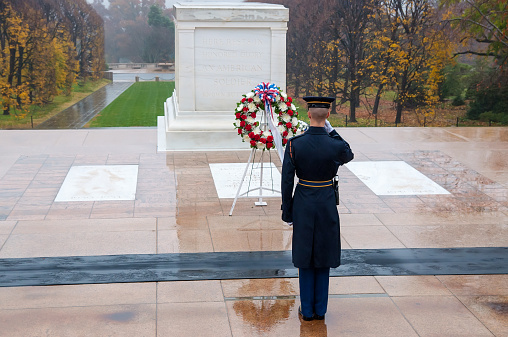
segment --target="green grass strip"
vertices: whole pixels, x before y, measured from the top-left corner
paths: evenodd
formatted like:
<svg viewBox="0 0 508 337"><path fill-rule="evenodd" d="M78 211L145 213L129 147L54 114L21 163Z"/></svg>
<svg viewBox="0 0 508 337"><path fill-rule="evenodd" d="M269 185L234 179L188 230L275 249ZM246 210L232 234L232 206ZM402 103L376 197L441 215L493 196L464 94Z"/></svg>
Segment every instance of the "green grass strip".
<svg viewBox="0 0 508 337"><path fill-rule="evenodd" d="M172 93L175 87L175 82L136 82L98 114L89 124L90 127L119 127L142 126L157 126L157 116L164 115L164 109L163 105L166 100Z"/></svg>

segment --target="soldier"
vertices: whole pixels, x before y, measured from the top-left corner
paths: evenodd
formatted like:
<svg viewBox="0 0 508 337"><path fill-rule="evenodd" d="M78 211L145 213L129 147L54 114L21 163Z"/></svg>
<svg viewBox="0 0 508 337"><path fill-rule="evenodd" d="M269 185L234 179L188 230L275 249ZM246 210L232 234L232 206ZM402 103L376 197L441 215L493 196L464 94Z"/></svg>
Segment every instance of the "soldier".
<svg viewBox="0 0 508 337"><path fill-rule="evenodd" d="M323 320L327 310L329 277L329 269L340 266L340 238L339 217L337 209L335 191L333 187L333 179L337 174L339 166L351 161L354 156L347 142L333 129L328 121L330 104L336 98L326 97L303 97L308 105L308 114L310 121L310 127L305 133L291 138L286 146L282 170L282 220L293 226L292 257L293 264L299 269L299 278L301 305L298 313L304 320L309 321L314 319ZM299 180L293 194L295 172Z"/></svg>

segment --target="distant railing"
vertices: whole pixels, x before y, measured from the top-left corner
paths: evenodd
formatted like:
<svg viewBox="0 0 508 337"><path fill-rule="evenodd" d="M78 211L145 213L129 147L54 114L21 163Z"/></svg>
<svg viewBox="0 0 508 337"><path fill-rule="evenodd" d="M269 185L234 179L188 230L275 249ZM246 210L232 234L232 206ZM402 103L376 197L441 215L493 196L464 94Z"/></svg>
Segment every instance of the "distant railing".
<svg viewBox="0 0 508 337"><path fill-rule="evenodd" d="M153 68L163 70L174 70L174 63L109 63L108 65L110 70L127 69L140 69Z"/></svg>

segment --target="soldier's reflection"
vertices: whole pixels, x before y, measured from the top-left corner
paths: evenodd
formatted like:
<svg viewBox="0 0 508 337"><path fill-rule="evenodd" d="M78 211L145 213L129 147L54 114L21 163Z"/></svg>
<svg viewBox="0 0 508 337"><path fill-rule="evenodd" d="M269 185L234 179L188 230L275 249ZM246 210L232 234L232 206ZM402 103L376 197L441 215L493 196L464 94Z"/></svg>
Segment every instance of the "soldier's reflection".
<svg viewBox="0 0 508 337"><path fill-rule="evenodd" d="M311 322L300 320L301 321L300 328L300 337L310 337L308 336L317 337L326 337L327 335L327 327L324 320L315 320Z"/></svg>
<svg viewBox="0 0 508 337"><path fill-rule="evenodd" d="M269 331L278 324L285 322L289 319L291 311L295 304L295 299L288 296L287 300L284 296L279 296L275 299L261 299L267 297L262 297L258 300L254 295L254 299L235 301L233 305L236 315L242 318L244 322L249 324L258 333L262 334ZM289 294L294 293L293 287L288 280L280 279L267 279L262 282L262 288L261 290L259 280L251 280L239 289L239 294L247 294L251 295L256 294L260 291L264 294Z"/></svg>

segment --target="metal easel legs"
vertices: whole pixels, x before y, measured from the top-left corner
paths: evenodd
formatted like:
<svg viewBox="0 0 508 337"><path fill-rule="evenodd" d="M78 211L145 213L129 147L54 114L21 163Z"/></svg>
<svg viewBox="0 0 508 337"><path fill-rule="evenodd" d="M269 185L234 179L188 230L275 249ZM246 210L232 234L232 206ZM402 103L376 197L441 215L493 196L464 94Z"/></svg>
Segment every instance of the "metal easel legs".
<svg viewBox="0 0 508 337"><path fill-rule="evenodd" d="M264 159L264 155L265 151L262 151L260 163L260 170L261 168L260 174L259 187L253 188L254 189L249 189L245 192L241 194L240 193L243 183L249 169L249 165L254 164L253 159L255 152L258 149L253 148L250 155L237 191L236 196L233 202L229 215L232 216L233 211L237 201L241 197L257 197L259 201L255 202L255 206L265 206L268 204L263 201L263 189L271 191L280 193L280 191L274 190L273 187L270 189L263 187L263 179ZM257 191L259 189L259 195L253 196L248 196L249 192ZM252 176L252 170L251 171L251 178ZM270 165L270 171L272 168Z"/></svg>

